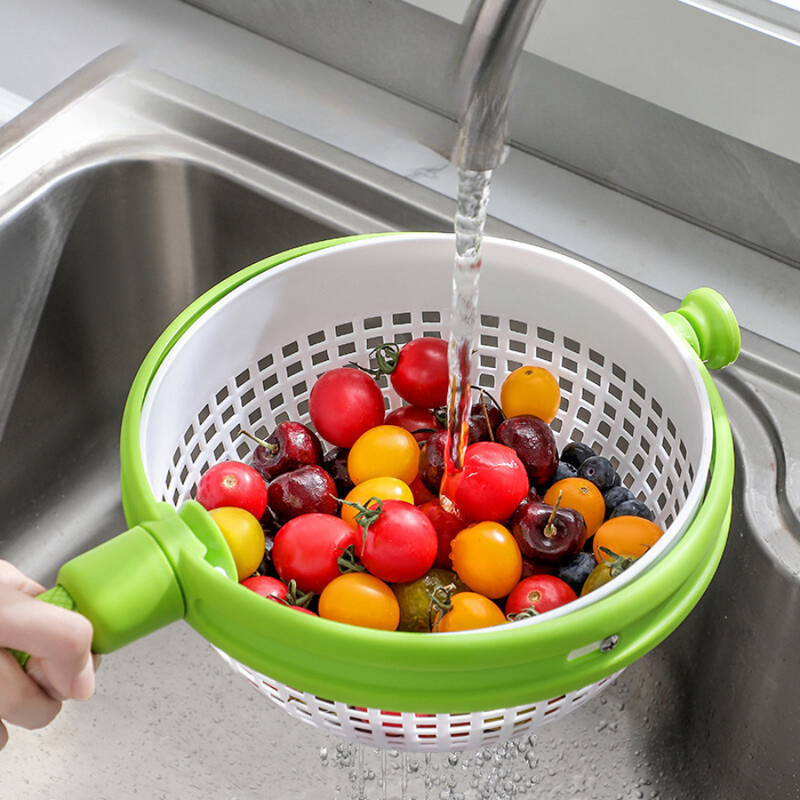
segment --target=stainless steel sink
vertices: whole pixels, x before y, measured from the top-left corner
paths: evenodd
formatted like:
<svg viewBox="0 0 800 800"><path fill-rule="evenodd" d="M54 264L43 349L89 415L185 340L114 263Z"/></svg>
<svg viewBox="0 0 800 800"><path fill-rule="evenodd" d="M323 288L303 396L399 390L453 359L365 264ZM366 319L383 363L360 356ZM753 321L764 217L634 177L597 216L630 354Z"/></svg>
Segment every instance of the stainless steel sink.
<svg viewBox="0 0 800 800"><path fill-rule="evenodd" d="M451 201L312 139L152 73L121 72L102 62L76 77L0 132L0 271L26 299L17 337L3 353L9 414L0 449L0 555L48 585L65 559L125 529L119 499L118 429L128 387L143 356L164 326L198 294L241 266L297 244L341 234L397 229L449 230L453 214ZM537 733L533 760L510 762L528 788L516 797L732 799L797 797L800 792L800 699L796 655L800 646L800 531L796 514L800 356L745 332L743 357L718 380L734 426L739 459L734 520L728 550L707 595L686 623L659 648L632 666L596 700ZM180 623L105 658L92 701L67 705L53 725L37 733L15 730L0 760L0 794L21 800L148 797L215 798L347 798L362 789L337 742L266 706L191 629ZM367 797L438 797L452 774L466 798L477 797L461 762L421 764L413 776L432 775L429 787L405 788L395 761L370 752L355 755L354 765L377 773L363 782ZM628 284L664 311L677 301L628 280ZM492 220L490 232L532 242L531 235Z"/></svg>

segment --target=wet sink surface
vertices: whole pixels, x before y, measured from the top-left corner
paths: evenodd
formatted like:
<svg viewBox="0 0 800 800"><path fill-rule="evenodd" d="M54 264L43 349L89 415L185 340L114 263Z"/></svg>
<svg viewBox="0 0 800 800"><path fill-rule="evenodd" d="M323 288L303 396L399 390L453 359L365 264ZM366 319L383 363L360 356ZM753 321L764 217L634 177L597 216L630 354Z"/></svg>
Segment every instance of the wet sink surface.
<svg viewBox="0 0 800 800"><path fill-rule="evenodd" d="M145 353L166 324L197 295L237 269L292 246L337 235L384 230L450 230L453 210L448 200L307 138L160 78L140 75L113 80L37 118L36 108L21 118L31 129L0 150L5 175L21 176L0 195L0 261L53 275L30 308L40 317L0 445L0 554L48 585L65 559L125 529L119 498L118 429L128 388ZM798 355L746 334L744 357L718 381L733 424L739 458L734 517L728 550L709 592L686 623L666 643L637 663L593 702L537 733L532 759L505 763L519 774L517 796L553 798L786 798L799 792L796 710L800 704L794 657L800 643L800 549L795 497L796 419L800 419L800 361ZM189 626L177 624L104 659L93 701L68 705L53 724L42 732L15 731L0 760L2 787L17 798L151 798L348 797L357 789L336 757L337 741L289 718L254 694ZM385 797L401 797L396 763L365 753L366 767L391 774ZM458 775L461 791L469 791L468 770L434 760L428 767L431 776ZM531 237L494 221L491 233L532 241ZM677 303L645 289L646 298L666 311ZM447 779L417 792L417 798L440 796ZM376 778L364 784L369 798L385 796ZM87 137L84 121L107 120Z"/></svg>

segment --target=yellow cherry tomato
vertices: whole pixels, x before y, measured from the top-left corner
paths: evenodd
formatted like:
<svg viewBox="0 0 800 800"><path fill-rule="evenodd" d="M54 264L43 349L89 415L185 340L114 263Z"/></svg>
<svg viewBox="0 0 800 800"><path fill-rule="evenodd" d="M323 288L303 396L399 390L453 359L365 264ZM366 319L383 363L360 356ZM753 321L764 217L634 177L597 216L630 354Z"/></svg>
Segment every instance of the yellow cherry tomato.
<svg viewBox="0 0 800 800"><path fill-rule="evenodd" d="M420 447L413 435L403 428L393 425L379 425L368 430L357 439L350 450L348 457L348 471L353 484L359 484L372 478L389 476L397 478L408 484L412 483L418 472Z"/></svg>
<svg viewBox="0 0 800 800"><path fill-rule="evenodd" d="M522 558L519 546L511 532L499 523L487 521L469 526L457 534L451 544L451 558L456 575L472 590L493 600L506 596L520 581L522 569Z"/></svg>
<svg viewBox="0 0 800 800"><path fill-rule="evenodd" d="M554 419L559 409L560 401L560 388L554 375L546 368L534 366L524 366L515 370L506 378L501 387L500 400L502 410L506 417L529 415L537 416L549 424Z"/></svg>
<svg viewBox="0 0 800 800"><path fill-rule="evenodd" d="M359 529L354 517L360 512L346 503L356 503L364 506L372 497L381 500L400 500L414 505L414 496L410 487L402 481L393 477L377 477L363 482L354 487L347 495L342 505L340 514L341 518L354 528Z"/></svg>
<svg viewBox="0 0 800 800"><path fill-rule="evenodd" d="M507 620L504 613L497 604L483 595L473 592L461 592L452 596L450 601L452 608L440 618L435 630L442 633L475 629L504 624Z"/></svg>
<svg viewBox="0 0 800 800"><path fill-rule="evenodd" d="M253 574L262 562L265 552L265 537L263 529L258 519L248 511L235 507L221 507L208 512L220 530L231 552L237 571L239 581L243 580Z"/></svg>
<svg viewBox="0 0 800 800"><path fill-rule="evenodd" d="M543 500L546 504L555 505L560 495L560 506L578 511L583 517L586 528L584 541L594 535L602 523L605 517L605 502L602 494L596 485L586 479L575 477L571 477L558 481L549 488L545 494Z"/></svg>
<svg viewBox="0 0 800 800"><path fill-rule="evenodd" d="M376 629L393 631L397 629L400 616L399 604L395 595L386 583L369 574L361 572L349 572L341 575L327 584L320 595L318 608L320 617L347 624Z"/></svg>
<svg viewBox="0 0 800 800"><path fill-rule="evenodd" d="M604 548L614 554L635 559L645 554L659 539L664 533L659 526L647 519L635 516L619 516L604 522L598 529L593 542L593 550L598 564L611 561L612 557L600 548Z"/></svg>

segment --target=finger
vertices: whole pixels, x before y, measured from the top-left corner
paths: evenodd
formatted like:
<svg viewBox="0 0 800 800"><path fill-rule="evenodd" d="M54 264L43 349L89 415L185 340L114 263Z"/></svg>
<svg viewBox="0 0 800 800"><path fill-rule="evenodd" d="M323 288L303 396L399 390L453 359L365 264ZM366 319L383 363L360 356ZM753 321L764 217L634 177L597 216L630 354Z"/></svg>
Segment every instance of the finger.
<svg viewBox="0 0 800 800"><path fill-rule="evenodd" d="M61 709L61 702L49 696L32 680L24 672L11 654L3 650L0 655L0 718L12 724L30 729L42 727L50 723Z"/></svg>
<svg viewBox="0 0 800 800"><path fill-rule="evenodd" d="M3 724L1 719L0 721L0 751L4 748L8 740L8 734L7 730Z"/></svg>
<svg viewBox="0 0 800 800"><path fill-rule="evenodd" d="M34 597L45 591L44 587L26 576L14 566L8 562L0 559L0 583Z"/></svg>
<svg viewBox="0 0 800 800"><path fill-rule="evenodd" d="M0 645L23 651L37 658L42 672L59 697L78 699L87 699L94 692L94 673L90 649L93 631L90 623L81 615L33 598L0 584Z"/></svg>

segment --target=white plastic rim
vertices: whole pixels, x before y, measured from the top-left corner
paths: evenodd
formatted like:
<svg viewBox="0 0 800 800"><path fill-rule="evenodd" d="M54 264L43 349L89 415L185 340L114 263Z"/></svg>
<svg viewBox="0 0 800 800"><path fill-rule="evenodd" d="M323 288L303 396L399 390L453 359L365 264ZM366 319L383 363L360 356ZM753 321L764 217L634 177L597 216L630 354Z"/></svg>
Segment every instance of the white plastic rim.
<svg viewBox="0 0 800 800"><path fill-rule="evenodd" d="M264 436L283 418L308 422L307 402L314 380L326 370L354 362L365 364L376 345L426 335L448 337L454 238L443 234L400 234L356 241L309 253L257 275L213 305L167 355L145 398L140 428L144 469L155 496L177 506L191 497L199 476L212 464L225 458L247 458L253 446L240 434L243 428ZM563 405L553 424L559 449L571 440L584 441L615 464L626 486L652 508L665 533L646 555L607 585L558 609L515 624L528 625L578 611L637 579L669 551L687 530L702 501L711 458L713 435L709 401L689 349L659 313L615 280L568 257L539 247L486 237L484 245L472 385L498 392L505 376L522 364L544 365L559 378ZM382 382L387 409L402 404L384 378Z"/></svg>

